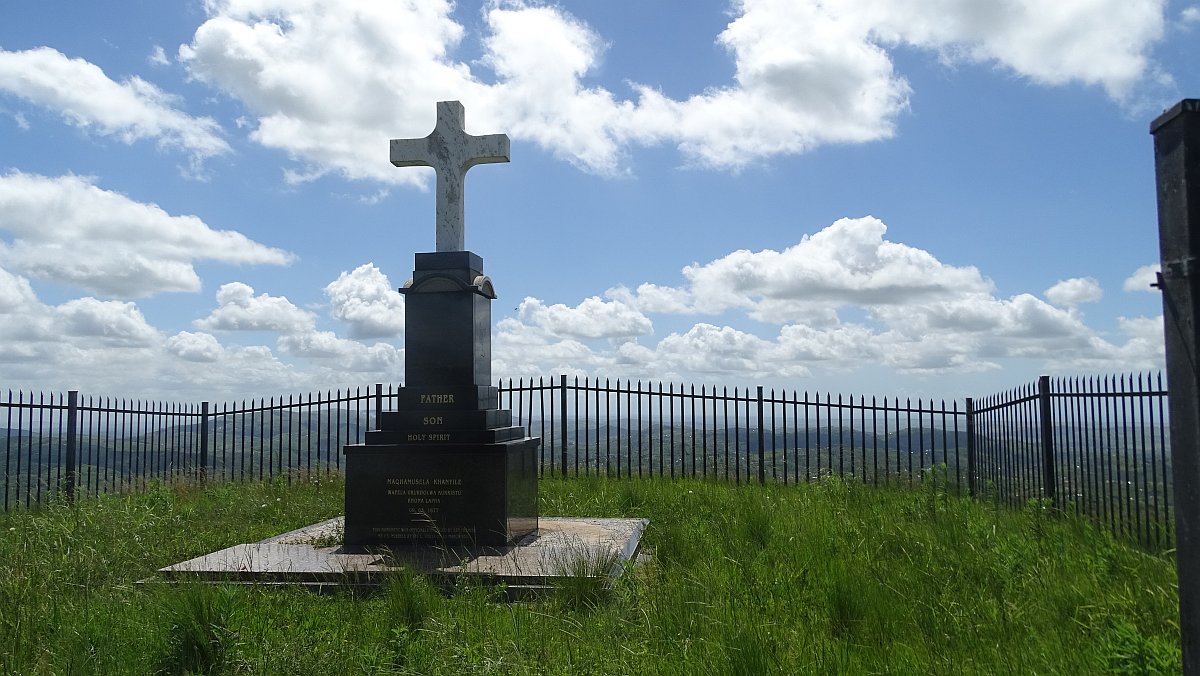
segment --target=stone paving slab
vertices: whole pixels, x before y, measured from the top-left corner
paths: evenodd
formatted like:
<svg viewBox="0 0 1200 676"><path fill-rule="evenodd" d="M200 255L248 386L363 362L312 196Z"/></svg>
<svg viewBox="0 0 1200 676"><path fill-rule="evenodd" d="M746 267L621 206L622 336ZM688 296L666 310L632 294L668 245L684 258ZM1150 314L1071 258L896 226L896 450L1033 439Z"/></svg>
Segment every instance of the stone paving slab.
<svg viewBox="0 0 1200 676"><path fill-rule="evenodd" d="M434 547L378 548L371 549L321 545L339 541L342 530L342 516L253 543L239 544L160 569L157 573L165 580L329 586L376 586L390 573L407 567L449 583L464 577L530 591L553 587L556 578L581 576L617 578L624 572L626 563L635 559L648 519L563 518L540 517L539 530L506 548L442 549Z"/></svg>

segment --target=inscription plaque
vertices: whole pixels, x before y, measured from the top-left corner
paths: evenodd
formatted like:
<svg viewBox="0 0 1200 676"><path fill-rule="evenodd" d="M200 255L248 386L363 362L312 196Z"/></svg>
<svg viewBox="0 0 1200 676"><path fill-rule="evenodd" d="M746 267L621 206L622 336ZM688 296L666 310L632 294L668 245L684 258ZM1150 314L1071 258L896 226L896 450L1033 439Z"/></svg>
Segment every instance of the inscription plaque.
<svg viewBox="0 0 1200 676"><path fill-rule="evenodd" d="M513 449L467 445L456 445L432 454L418 447L367 447L350 454L362 476L353 494L347 490L345 542L390 545L502 546L510 542L514 533L524 534L536 529L536 456ZM525 446L523 439L515 444Z"/></svg>

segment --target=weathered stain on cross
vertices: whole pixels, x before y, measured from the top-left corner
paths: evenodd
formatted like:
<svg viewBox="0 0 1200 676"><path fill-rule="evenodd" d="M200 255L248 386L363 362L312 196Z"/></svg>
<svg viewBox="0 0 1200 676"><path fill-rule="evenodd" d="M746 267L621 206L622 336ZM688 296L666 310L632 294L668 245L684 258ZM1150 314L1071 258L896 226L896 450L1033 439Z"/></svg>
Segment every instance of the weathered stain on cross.
<svg viewBox="0 0 1200 676"><path fill-rule="evenodd" d="M509 162L510 141L505 134L475 136L465 133L465 113L462 104L457 101L437 102L437 118L434 130L427 137L416 139L394 139L390 141L390 157L392 164L398 167L417 166L430 166L436 171L436 252L465 250L464 215L464 183L466 171L477 164Z"/></svg>

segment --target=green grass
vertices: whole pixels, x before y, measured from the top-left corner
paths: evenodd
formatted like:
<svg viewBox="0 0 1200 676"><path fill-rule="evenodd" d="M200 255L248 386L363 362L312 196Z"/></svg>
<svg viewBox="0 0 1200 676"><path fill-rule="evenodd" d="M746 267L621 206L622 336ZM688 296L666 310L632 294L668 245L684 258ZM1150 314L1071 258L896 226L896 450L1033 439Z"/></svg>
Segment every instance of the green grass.
<svg viewBox="0 0 1200 676"><path fill-rule="evenodd" d="M643 542L652 559L608 589L577 580L536 602L507 604L499 590L466 584L447 597L418 576L398 572L379 595L313 594L301 589L132 584L159 567L237 543L254 541L341 513L343 487L336 481L154 488L148 492L0 515L0 673L500 673L507 674L1014 673L1179 673L1174 559L1130 548L1083 521L1059 516L1036 503L1017 513L946 495L932 476L920 490L876 489L831 479L799 487L740 487L694 480L546 480L541 485L543 514L561 516L634 516L652 519Z"/></svg>

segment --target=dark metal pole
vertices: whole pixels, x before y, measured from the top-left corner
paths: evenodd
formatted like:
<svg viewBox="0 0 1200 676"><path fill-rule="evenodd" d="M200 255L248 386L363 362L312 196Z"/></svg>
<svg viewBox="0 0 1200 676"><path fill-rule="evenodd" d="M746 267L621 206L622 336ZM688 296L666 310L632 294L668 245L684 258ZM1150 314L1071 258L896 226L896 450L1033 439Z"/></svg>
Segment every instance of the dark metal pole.
<svg viewBox="0 0 1200 676"><path fill-rule="evenodd" d="M208 442L209 402L205 401L201 403L201 416L199 450L199 482L204 483L207 478L208 470Z"/></svg>
<svg viewBox="0 0 1200 676"><path fill-rule="evenodd" d="M976 457L974 399L969 397L965 399L965 412L966 422L965 427L967 438L967 474L969 494L972 498L976 497Z"/></svg>
<svg viewBox="0 0 1200 676"><path fill-rule="evenodd" d="M1043 474L1043 497L1054 500L1056 496L1056 478L1054 458L1055 452L1051 398L1050 376L1042 375L1038 381L1040 443L1042 452Z"/></svg>
<svg viewBox="0 0 1200 676"><path fill-rule="evenodd" d="M67 502L74 502L76 490L77 472L77 428L78 406L78 391L71 389L68 393L66 431L66 471L64 481L64 486Z"/></svg>
<svg viewBox="0 0 1200 676"><path fill-rule="evenodd" d="M1175 504L1177 564L1183 673L1188 676L1200 676L1200 451L1200 371L1197 367L1197 349L1200 344L1200 327L1196 324L1200 301L1200 99L1183 100L1154 121L1149 129L1154 138L1161 265L1158 284L1163 296L1168 395Z"/></svg>
<svg viewBox="0 0 1200 676"><path fill-rule="evenodd" d="M561 435L560 462L560 471L563 478L567 478L567 440L568 436L567 419L567 375L561 373L560 378L560 406L561 410L560 431Z"/></svg>
<svg viewBox="0 0 1200 676"><path fill-rule="evenodd" d="M375 429L381 429L381 424L380 422L383 410L382 383L376 383L375 388Z"/></svg>
<svg viewBox="0 0 1200 676"><path fill-rule="evenodd" d="M758 431L757 435L758 439L758 478L760 485L765 485L765 441L764 418L763 405L764 407L763 386L759 385L757 388L757 413Z"/></svg>

